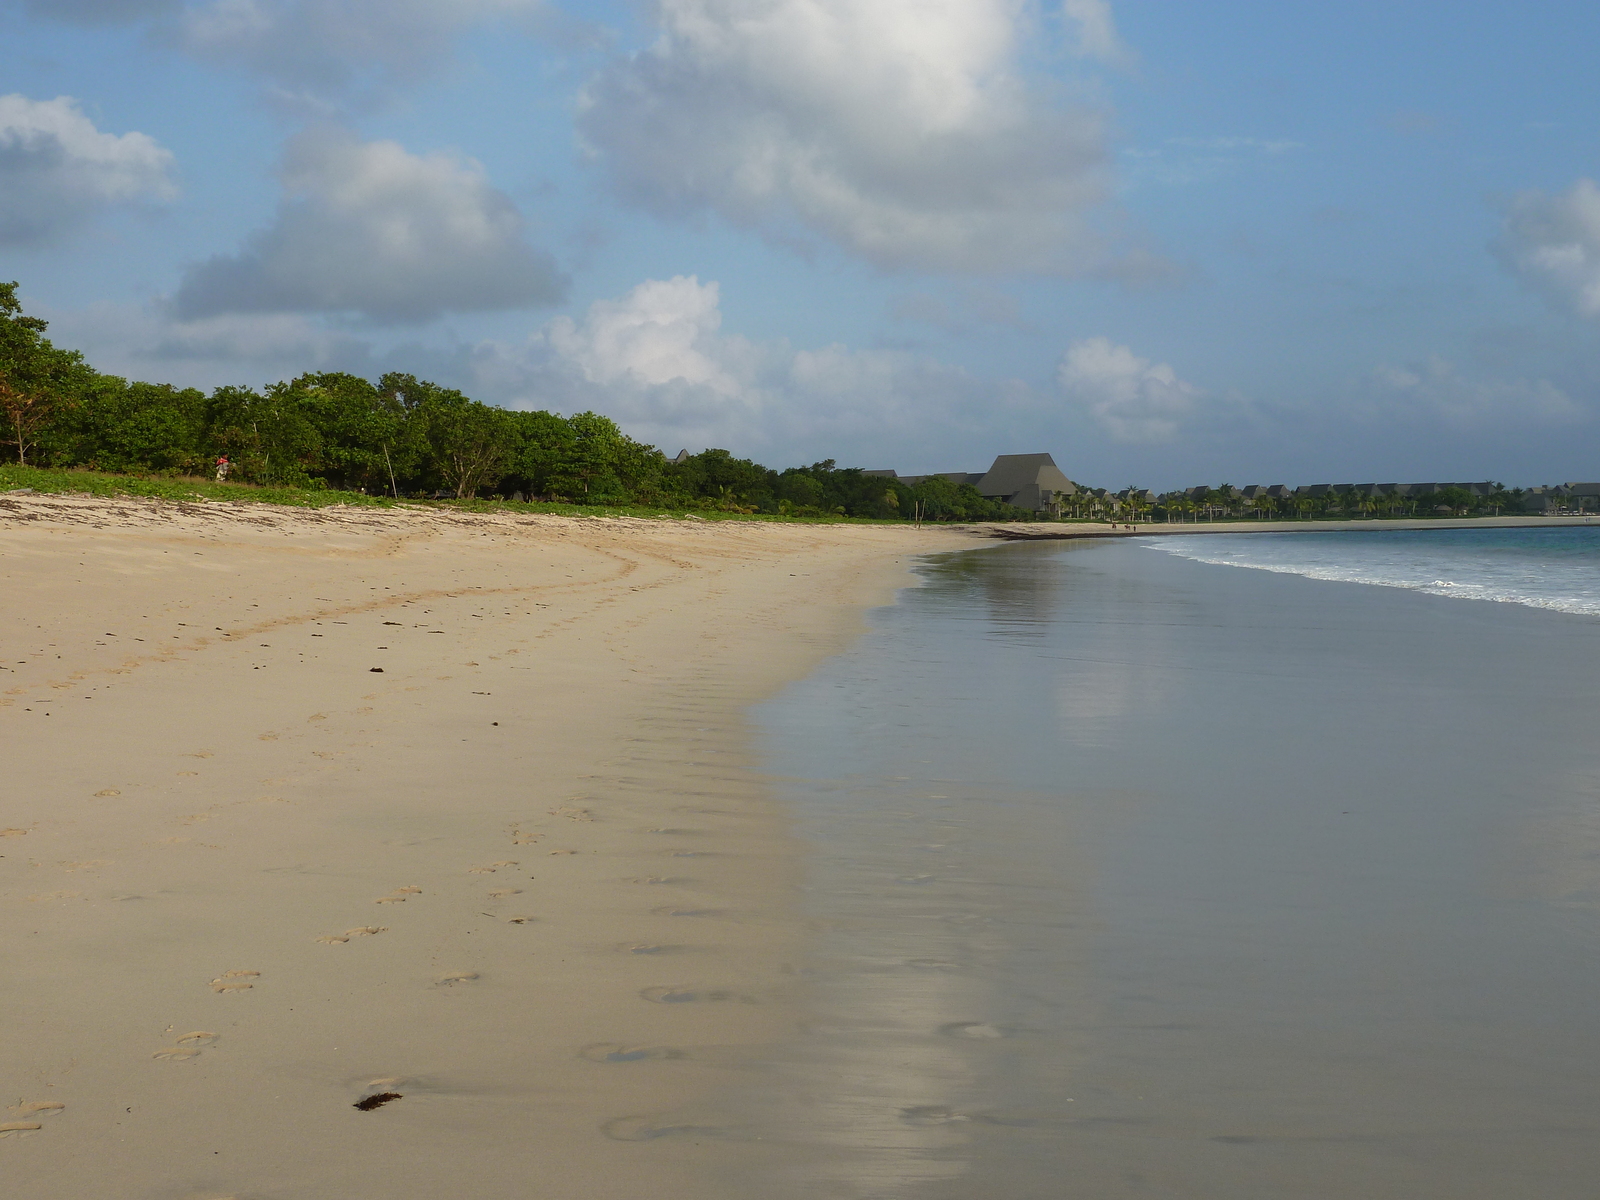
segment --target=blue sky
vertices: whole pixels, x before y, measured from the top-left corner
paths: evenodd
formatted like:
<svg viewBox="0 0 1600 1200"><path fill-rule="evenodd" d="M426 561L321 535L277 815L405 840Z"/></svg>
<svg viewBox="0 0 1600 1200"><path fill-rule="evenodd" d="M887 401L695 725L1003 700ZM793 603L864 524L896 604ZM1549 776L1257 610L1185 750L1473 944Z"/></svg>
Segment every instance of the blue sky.
<svg viewBox="0 0 1600 1200"><path fill-rule="evenodd" d="M0 278L21 280L25 303L104 371L198 386L268 382L307 370L412 371L506 406L603 411L668 452L718 445L778 466L830 457L852 465L979 470L997 453L1049 449L1072 477L1097 485L1478 479L1527 484L1600 476L1600 76L1591 68L1600 10L1585 4L1161 4L1143 0L640 0L0 0Z"/></svg>

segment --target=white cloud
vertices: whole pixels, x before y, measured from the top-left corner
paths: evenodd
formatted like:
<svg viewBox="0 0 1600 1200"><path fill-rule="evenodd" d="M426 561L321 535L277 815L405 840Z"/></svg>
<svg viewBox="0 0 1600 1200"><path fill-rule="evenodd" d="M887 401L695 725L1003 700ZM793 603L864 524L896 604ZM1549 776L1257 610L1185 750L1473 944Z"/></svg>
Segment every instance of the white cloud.
<svg viewBox="0 0 1600 1200"><path fill-rule="evenodd" d="M1102 265L1107 253L1088 216L1109 194L1103 115L1087 107L1062 102L1029 84L1018 65L1021 44L1039 32L1028 0L656 0L660 39L650 48L613 64L590 83L579 119L581 132L627 196L660 212L676 215L707 207L780 240L817 235L882 266L937 270L1075 272Z"/></svg>
<svg viewBox="0 0 1600 1200"><path fill-rule="evenodd" d="M1442 420L1458 427L1530 423L1557 424L1588 419L1589 413L1561 388L1547 380L1467 378L1461 375L1449 361L1433 355L1423 363L1404 366L1382 365L1372 373L1372 401L1385 416L1420 418L1433 422Z"/></svg>
<svg viewBox="0 0 1600 1200"><path fill-rule="evenodd" d="M533 20L547 16L547 0L187 0L25 0L28 11L39 16L79 24L147 22L157 40L182 49L202 61L243 68L268 81L271 97L283 106L324 116L337 111L352 99L370 100L426 77L451 55L456 36L467 28L500 19Z"/></svg>
<svg viewBox="0 0 1600 1200"><path fill-rule="evenodd" d="M50 334L55 343L80 349L98 370L126 377L207 389L226 384L260 385L310 371L343 370L373 376L380 373L371 342L346 330L326 328L318 319L294 314L226 314L178 321L163 303L130 304L104 302L79 310L40 310L50 322Z"/></svg>
<svg viewBox="0 0 1600 1200"><path fill-rule="evenodd" d="M502 17L529 16L543 9L543 0L209 0L187 7L173 34L185 49L203 59L241 65L272 81L279 101L316 110L353 92L376 86L383 90L427 74L451 54L455 36L467 27Z"/></svg>
<svg viewBox="0 0 1600 1200"><path fill-rule="evenodd" d="M727 397L740 393L740 383L716 359L726 357L728 340L717 337L721 322L719 285L714 281L701 285L696 277L677 277L666 281L652 280L639 284L621 299L595 301L581 326L568 317L557 317L546 330L546 337L555 352L593 383L614 384L620 381L646 386L680 383L704 387Z"/></svg>
<svg viewBox="0 0 1600 1200"><path fill-rule="evenodd" d="M70 96L41 102L13 93L0 97L0 244L25 245L49 242L108 207L171 199L177 194L170 177L174 156L150 137L137 131L119 135L100 132Z"/></svg>
<svg viewBox="0 0 1600 1200"><path fill-rule="evenodd" d="M468 365L476 392L516 407L595 408L621 421L634 435L669 449L715 445L794 462L804 457L886 455L901 463L934 445L966 444L1004 429L1020 394L1017 386L977 380L958 368L904 352L852 349L837 345L799 351L783 340L759 342L722 332L719 284L683 276L643 282L622 297L594 302L581 320L559 316L520 345L484 343L475 348Z"/></svg>
<svg viewBox="0 0 1600 1200"><path fill-rule="evenodd" d="M1132 56L1119 38L1108 0L1063 0L1062 12L1076 31L1075 51L1079 56L1098 58L1115 63L1126 61Z"/></svg>
<svg viewBox="0 0 1600 1200"><path fill-rule="evenodd" d="M1117 345L1102 336L1073 342L1058 367L1058 380L1070 400L1089 414L1114 440L1122 442L1155 442L1171 440L1195 410L1196 402L1203 394L1199 388L1179 378L1168 363L1154 363L1138 356L1127 346Z"/></svg>
<svg viewBox="0 0 1600 1200"><path fill-rule="evenodd" d="M558 300L565 285L550 256L524 241L524 220L510 199L492 186L476 161L442 153L415 156L393 141L361 142L349 133L323 130L305 133L290 141L280 175L285 194L273 226L255 236L241 254L217 257L189 269L174 299L177 312L185 318L224 312L351 312L382 322L425 320L447 311L481 311L524 307Z"/></svg>
<svg viewBox="0 0 1600 1200"><path fill-rule="evenodd" d="M1600 185L1585 177L1555 196L1533 191L1519 196L1510 206L1496 250L1506 266L1523 281L1561 306L1590 318L1600 318Z"/></svg>

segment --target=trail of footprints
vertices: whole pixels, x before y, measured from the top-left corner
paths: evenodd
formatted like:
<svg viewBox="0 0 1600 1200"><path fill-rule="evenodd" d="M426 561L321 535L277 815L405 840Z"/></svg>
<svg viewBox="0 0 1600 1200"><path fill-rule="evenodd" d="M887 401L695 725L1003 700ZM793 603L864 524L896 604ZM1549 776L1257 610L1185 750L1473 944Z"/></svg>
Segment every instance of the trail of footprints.
<svg viewBox="0 0 1600 1200"><path fill-rule="evenodd" d="M583 1046L578 1053L582 1059L607 1064L681 1060L689 1053L676 1047L604 1042ZM757 1003L756 998L727 990L664 986L642 989L640 999L657 1004L722 1002ZM191 1064L220 1040L217 1032L200 1030L184 1033L149 1056L156 1061ZM9 1111L22 1119L0 1123L0 1139L14 1133L30 1134L44 1127L36 1118L56 1115L66 1107L56 1101L14 1106ZM397 1077L371 1081L353 1107L370 1112L402 1098ZM209 981L217 994L238 995L251 990L262 977L261 971L234 968ZM363 925L314 938L318 944L337 945L387 932L388 926ZM682 945L627 942L616 949L635 955L670 955L689 949ZM435 988L458 988L479 982L478 971L449 971L433 976ZM721 916L721 910L691 908L683 905L661 905L650 910L657 915L681 917ZM408 884L374 900L380 904L399 904L423 893L423 888ZM596 820L589 809L564 806L551 810L551 815L581 823ZM543 835L518 824L511 826L508 836L513 845L535 844ZM468 874L487 875L521 865L517 860L502 860L468 868ZM681 885L693 882L685 877L655 875L632 878L631 882L649 885ZM488 889L488 899L498 902L523 893L521 887L505 886ZM519 925L536 920L533 916L519 915L496 918ZM699 856L693 851L665 852L684 857ZM693 831L661 829L650 832L684 833ZM560 850L555 854L577 854L577 850ZM7 830L6 834L14 836L27 832Z"/></svg>

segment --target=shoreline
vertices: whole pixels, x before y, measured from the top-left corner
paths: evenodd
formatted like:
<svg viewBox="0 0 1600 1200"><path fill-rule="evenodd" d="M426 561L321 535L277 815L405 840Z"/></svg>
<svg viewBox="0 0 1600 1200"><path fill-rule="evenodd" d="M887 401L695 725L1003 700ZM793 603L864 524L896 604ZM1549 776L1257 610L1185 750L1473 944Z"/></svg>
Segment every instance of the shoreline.
<svg viewBox="0 0 1600 1200"><path fill-rule="evenodd" d="M1156 536L1253 533L1304 533L1492 528L1531 528L1600 524L1600 513L1583 516L1510 516L1467 518L1409 518L1325 521L1235 521L1135 524L1132 528L1109 526L1071 526L1052 524L1005 524L961 526L965 530L980 531L995 539L1011 541L1141 537Z"/></svg>
<svg viewBox="0 0 1600 1200"><path fill-rule="evenodd" d="M794 904L801 850L757 769L745 710L855 640L868 610L911 582L911 557L981 544L963 530L192 506L39 495L15 498L0 526L0 574L9 597L0 707L12 760L0 826L0 897L9 912L5 1000L14 1034L0 1054L19 1126L0 1146L7 1176L39 1198L95 1194L113 1176L131 1194L391 1197L468 1189L484 1199L609 1194L715 1197L723 1168L756 1151L656 1135L659 1124L737 1080L752 1051L788 1036L799 1013L792 970L809 936ZM402 1097L367 1112L355 1104L388 1091Z"/></svg>

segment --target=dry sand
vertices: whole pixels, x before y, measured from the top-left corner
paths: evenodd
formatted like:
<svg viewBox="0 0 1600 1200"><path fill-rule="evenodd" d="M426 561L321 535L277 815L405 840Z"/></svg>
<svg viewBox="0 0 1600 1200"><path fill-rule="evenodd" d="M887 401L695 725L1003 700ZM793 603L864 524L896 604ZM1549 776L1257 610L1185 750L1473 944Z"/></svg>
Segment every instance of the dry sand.
<svg viewBox="0 0 1600 1200"><path fill-rule="evenodd" d="M913 554L974 544L952 531L457 515L429 511L299 510L35 496L0 498L0 722L5 750L0 802L0 903L3 907L0 1175L7 1195L43 1200L108 1196L135 1200L677 1197L733 1195L758 1151L736 1137L652 1136L715 1104L756 1049L786 1037L799 1013L791 964L805 947L791 904L801 857L748 754L743 709L850 643L868 606L889 601Z"/></svg>

